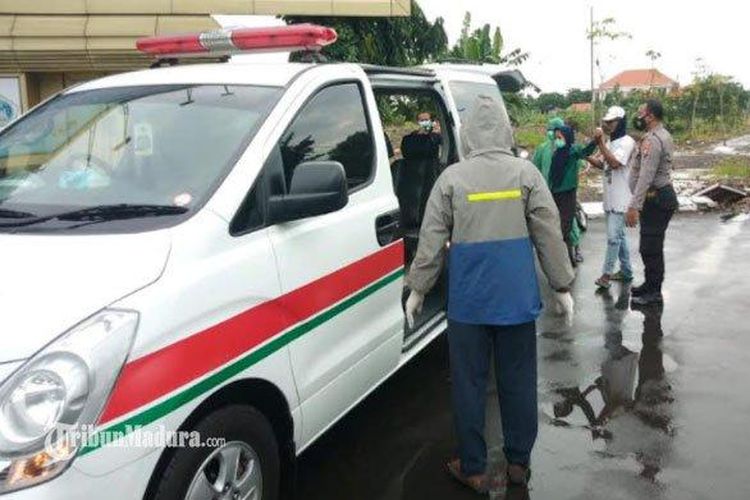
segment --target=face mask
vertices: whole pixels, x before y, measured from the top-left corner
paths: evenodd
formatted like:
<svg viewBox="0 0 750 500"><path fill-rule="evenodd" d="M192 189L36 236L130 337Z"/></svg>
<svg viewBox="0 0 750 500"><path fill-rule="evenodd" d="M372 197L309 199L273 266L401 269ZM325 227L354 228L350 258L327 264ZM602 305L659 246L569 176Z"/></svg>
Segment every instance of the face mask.
<svg viewBox="0 0 750 500"><path fill-rule="evenodd" d="M566 143L567 142L563 139L558 138L558 139L555 140L555 147L558 149L565 147Z"/></svg>
<svg viewBox="0 0 750 500"><path fill-rule="evenodd" d="M640 116L635 116L633 120L633 125L636 130L640 131L644 131L647 129L647 125L644 117Z"/></svg>
<svg viewBox="0 0 750 500"><path fill-rule="evenodd" d="M421 128L427 131L428 131L432 130L433 126L433 124L431 120L420 120L418 123Z"/></svg>

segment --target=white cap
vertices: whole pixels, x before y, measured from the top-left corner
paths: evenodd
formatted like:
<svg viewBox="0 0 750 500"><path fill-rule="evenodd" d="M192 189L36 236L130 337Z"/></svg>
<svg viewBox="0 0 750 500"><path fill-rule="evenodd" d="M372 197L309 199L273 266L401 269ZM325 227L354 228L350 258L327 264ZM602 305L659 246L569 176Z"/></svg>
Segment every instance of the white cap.
<svg viewBox="0 0 750 500"><path fill-rule="evenodd" d="M625 117L625 111L622 107L618 106L613 106L608 109L607 114L603 117L603 121L611 121L617 119L621 119Z"/></svg>

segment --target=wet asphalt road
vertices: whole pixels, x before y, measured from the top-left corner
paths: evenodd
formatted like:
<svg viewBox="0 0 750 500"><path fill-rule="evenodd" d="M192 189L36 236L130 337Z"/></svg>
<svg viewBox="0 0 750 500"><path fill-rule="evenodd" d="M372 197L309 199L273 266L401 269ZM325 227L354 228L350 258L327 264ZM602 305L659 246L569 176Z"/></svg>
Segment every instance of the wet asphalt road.
<svg viewBox="0 0 750 500"><path fill-rule="evenodd" d="M665 307L638 311L629 309L628 290L615 285L609 294L595 294L593 282L600 272L604 247L603 221L593 221L582 246L587 260L580 269L575 289L577 316L572 330L564 331L551 317L541 317L538 329L540 431L533 457L533 476L529 496L534 499L679 499L746 500L750 498L750 289L750 221L744 216L724 223L717 215L676 216L667 235L667 281L665 285ZM454 451L446 341L443 337L403 369L302 455L298 473L298 498L313 500L469 499L478 497L457 486L444 471L444 462ZM502 439L494 387L488 383L488 439L493 470L502 469ZM638 276L642 276L635 232L630 233L631 248ZM492 498L505 498L504 492L493 492Z"/></svg>

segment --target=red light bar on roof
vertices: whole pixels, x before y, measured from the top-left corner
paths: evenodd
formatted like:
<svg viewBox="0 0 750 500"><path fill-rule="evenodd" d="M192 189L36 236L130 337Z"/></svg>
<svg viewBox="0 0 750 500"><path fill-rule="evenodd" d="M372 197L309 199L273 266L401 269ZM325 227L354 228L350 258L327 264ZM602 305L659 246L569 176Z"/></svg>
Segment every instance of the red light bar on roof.
<svg viewBox="0 0 750 500"><path fill-rule="evenodd" d="M136 42L137 49L141 52L159 57L181 55L228 54L246 52L301 51L316 51L336 41L338 33L332 28L310 24L299 24L295 25L263 28L244 28L215 30L203 33L159 36L140 39Z"/></svg>

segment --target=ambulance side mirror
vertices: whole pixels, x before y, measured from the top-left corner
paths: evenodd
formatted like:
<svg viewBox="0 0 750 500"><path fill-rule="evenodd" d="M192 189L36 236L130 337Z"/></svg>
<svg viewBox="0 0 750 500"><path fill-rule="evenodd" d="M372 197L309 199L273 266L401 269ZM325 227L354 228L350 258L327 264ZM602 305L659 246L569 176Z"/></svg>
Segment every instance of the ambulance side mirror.
<svg viewBox="0 0 750 500"><path fill-rule="evenodd" d="M295 168L292 178L288 194L271 196L268 202L268 216L270 225L292 221L325 214L337 211L346 206L348 202L348 190L345 171L341 163L333 161L312 161L302 163Z"/></svg>

